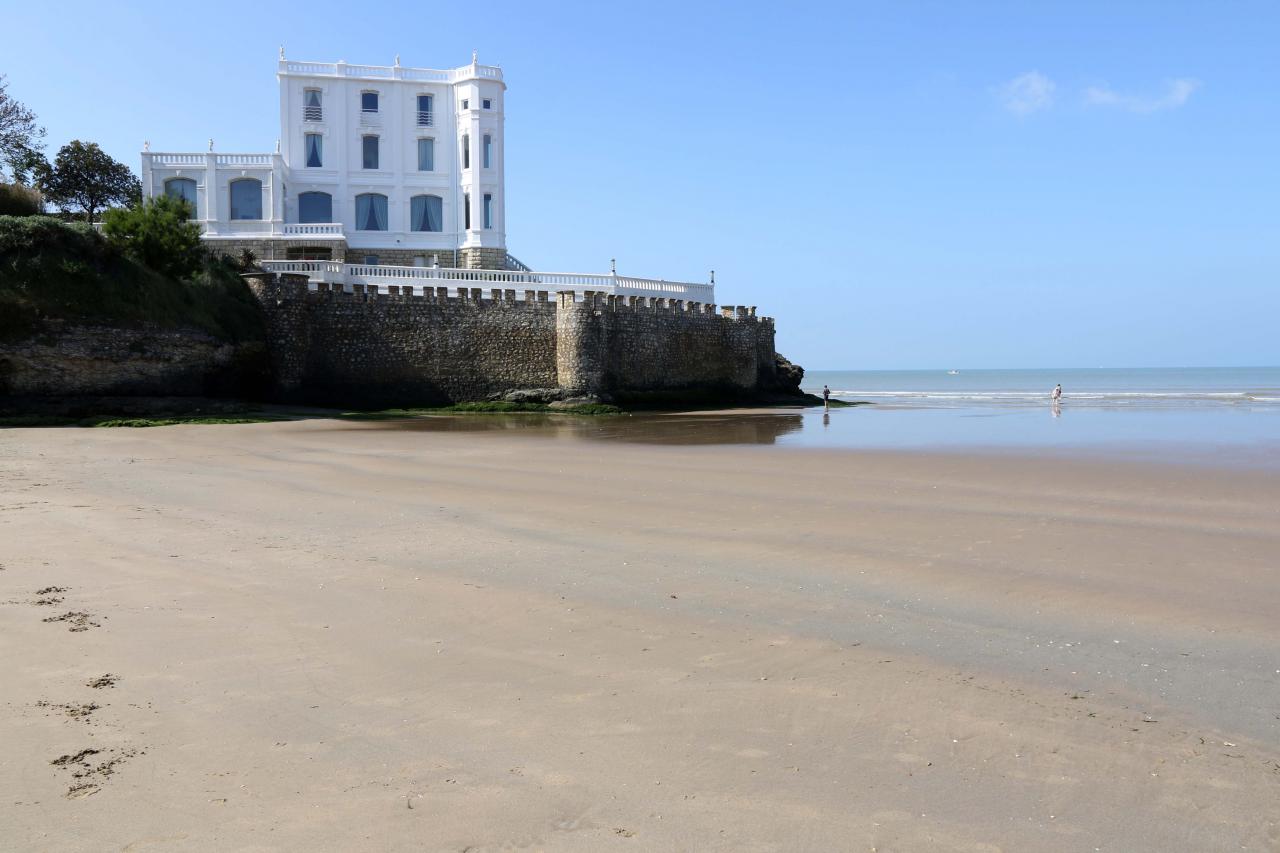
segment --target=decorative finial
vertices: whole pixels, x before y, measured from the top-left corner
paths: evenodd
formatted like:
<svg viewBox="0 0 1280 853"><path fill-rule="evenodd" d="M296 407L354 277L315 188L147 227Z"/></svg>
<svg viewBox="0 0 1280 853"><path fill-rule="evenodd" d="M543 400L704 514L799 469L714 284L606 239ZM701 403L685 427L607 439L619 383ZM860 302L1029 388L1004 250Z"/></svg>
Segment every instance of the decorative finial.
<svg viewBox="0 0 1280 853"><path fill-rule="evenodd" d="M150 150L150 145L149 140L144 140L144 152L149 152Z"/></svg>
<svg viewBox="0 0 1280 853"><path fill-rule="evenodd" d="M280 45L279 50L279 59L284 62L285 59L285 50L283 45Z"/></svg>
<svg viewBox="0 0 1280 853"><path fill-rule="evenodd" d="M473 65L478 63L478 51L473 49L472 62Z"/></svg>
<svg viewBox="0 0 1280 853"><path fill-rule="evenodd" d="M611 275L616 275L616 259L611 258Z"/></svg>
<svg viewBox="0 0 1280 853"><path fill-rule="evenodd" d="M209 138L208 145L208 149L211 153L214 149L214 142L213 138Z"/></svg>
<svg viewBox="0 0 1280 853"><path fill-rule="evenodd" d="M713 286L715 283L715 271L711 269L710 274L710 282Z"/></svg>
<svg viewBox="0 0 1280 853"><path fill-rule="evenodd" d="M397 53L395 56L395 60L394 63L396 67L399 67L401 64L400 54Z"/></svg>
<svg viewBox="0 0 1280 853"><path fill-rule="evenodd" d="M281 141L279 138L276 140L275 151L278 155L281 151Z"/></svg>

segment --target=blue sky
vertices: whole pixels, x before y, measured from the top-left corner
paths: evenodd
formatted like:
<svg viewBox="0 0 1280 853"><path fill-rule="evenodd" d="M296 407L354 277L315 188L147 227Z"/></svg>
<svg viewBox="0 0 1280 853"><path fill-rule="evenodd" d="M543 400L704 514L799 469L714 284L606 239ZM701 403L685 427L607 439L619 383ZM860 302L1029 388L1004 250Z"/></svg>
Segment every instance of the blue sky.
<svg viewBox="0 0 1280 853"><path fill-rule="evenodd" d="M159 150L202 150L211 135L223 151L270 151L279 132L275 61L281 43L291 58L366 63L450 67L466 63L473 48L507 76L508 243L513 253L539 270L604 271L613 256L624 273L700 281L714 267L721 302L751 304L779 320L779 350L811 369L878 368L1246 365L1280 364L1280 5L1273 3L1078 2L672 3L179 3L65 3L58 6L1 0L6 35L0 65L14 95L36 111L48 129L51 150L73 138L92 139L135 169L143 138Z"/></svg>

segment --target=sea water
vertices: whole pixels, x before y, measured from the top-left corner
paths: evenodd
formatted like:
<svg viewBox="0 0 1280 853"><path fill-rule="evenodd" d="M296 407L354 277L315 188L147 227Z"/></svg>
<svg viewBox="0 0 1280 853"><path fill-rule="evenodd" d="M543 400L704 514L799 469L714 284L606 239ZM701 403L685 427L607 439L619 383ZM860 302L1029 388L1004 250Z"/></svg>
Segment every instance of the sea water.
<svg viewBox="0 0 1280 853"><path fill-rule="evenodd" d="M1280 367L1220 368L1119 368L863 371L808 371L802 387L819 395L825 383L835 399L869 404L851 409L835 409L819 422L804 423L805 437L794 442L874 448L1096 449L1135 457L1230 462L1271 468L1280 467ZM1061 402L1054 404L1050 394L1057 383L1063 387Z"/></svg>

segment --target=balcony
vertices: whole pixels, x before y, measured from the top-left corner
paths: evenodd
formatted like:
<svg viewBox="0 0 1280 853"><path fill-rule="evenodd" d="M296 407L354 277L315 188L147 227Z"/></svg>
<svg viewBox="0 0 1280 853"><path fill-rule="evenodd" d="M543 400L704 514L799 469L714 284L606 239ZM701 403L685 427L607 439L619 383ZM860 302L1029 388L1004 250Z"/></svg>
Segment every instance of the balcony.
<svg viewBox="0 0 1280 853"><path fill-rule="evenodd" d="M417 125L421 127L434 127L434 113L431 111L425 111L419 110L417 113Z"/></svg>

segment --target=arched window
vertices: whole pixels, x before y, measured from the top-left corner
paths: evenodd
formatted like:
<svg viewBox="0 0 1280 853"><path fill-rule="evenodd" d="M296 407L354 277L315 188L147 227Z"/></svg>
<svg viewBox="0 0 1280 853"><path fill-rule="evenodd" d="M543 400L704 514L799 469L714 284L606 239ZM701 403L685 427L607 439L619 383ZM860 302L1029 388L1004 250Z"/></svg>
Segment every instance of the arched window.
<svg viewBox="0 0 1280 853"><path fill-rule="evenodd" d="M385 195L373 193L364 193L356 196L356 230L369 231L386 231L388 219L388 200Z"/></svg>
<svg viewBox="0 0 1280 853"><path fill-rule="evenodd" d="M303 192L298 195L298 222L303 223L332 223L332 198L330 194L323 192Z"/></svg>
<svg viewBox="0 0 1280 853"><path fill-rule="evenodd" d="M259 180L251 178L236 179L230 183L230 220L262 220L262 185Z"/></svg>
<svg viewBox="0 0 1280 853"><path fill-rule="evenodd" d="M442 198L434 195L418 195L411 198L411 207L410 226L412 231L427 232L441 232L443 228Z"/></svg>
<svg viewBox="0 0 1280 853"><path fill-rule="evenodd" d="M190 206L190 218L197 218L197 184L193 179L185 178L172 178L164 182L165 196L181 199Z"/></svg>

